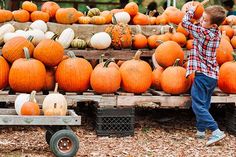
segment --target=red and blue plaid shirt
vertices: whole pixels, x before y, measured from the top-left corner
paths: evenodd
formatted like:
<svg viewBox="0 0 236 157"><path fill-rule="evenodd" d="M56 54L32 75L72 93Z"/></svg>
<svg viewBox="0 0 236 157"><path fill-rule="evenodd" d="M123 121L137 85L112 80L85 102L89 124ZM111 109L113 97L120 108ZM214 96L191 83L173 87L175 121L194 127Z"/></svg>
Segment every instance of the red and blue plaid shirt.
<svg viewBox="0 0 236 157"><path fill-rule="evenodd" d="M193 48L190 53L188 57L188 60L186 77L195 71L201 72L202 73L212 78L216 79L218 78L219 68L216 58L216 50L218 47L220 42L221 36L221 34L218 28L211 28L207 29L202 27L199 25L192 24L189 19L192 19L194 15L194 10L189 10L185 15L182 22L182 25L186 30L192 34L194 38L193 43Z"/></svg>

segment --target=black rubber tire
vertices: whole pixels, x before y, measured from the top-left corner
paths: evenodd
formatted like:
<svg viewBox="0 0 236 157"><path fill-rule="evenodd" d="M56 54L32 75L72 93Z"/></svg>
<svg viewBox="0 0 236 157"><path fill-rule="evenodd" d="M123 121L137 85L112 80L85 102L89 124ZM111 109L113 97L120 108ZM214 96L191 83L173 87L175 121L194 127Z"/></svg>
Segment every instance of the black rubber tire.
<svg viewBox="0 0 236 157"><path fill-rule="evenodd" d="M46 130L45 135L45 139L48 145L50 145L50 140L52 136L54 133L52 131Z"/></svg>
<svg viewBox="0 0 236 157"><path fill-rule="evenodd" d="M55 156L60 157L71 157L75 156L79 148L79 141L77 137L73 132L74 131L68 130L60 130L56 132L52 135L52 136L50 140L50 148L54 154ZM64 144L66 145L63 145Z"/></svg>

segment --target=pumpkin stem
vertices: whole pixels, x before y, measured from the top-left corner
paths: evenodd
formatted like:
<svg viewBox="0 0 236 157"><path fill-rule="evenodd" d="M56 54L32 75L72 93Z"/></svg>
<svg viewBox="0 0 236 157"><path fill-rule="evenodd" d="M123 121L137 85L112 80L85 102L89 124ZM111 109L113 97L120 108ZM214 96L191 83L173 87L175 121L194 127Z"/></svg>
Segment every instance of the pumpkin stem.
<svg viewBox="0 0 236 157"><path fill-rule="evenodd" d="M117 24L118 24L116 17L115 18L114 14L112 14L112 18L113 18L115 26Z"/></svg>
<svg viewBox="0 0 236 157"><path fill-rule="evenodd" d="M36 93L37 92L33 90L30 95L29 103L30 102L34 102L35 97Z"/></svg>
<svg viewBox="0 0 236 157"><path fill-rule="evenodd" d="M179 66L180 59L178 57L175 61L173 66Z"/></svg>
<svg viewBox="0 0 236 157"><path fill-rule="evenodd" d="M232 53L234 60L235 62L236 60L236 55L233 51Z"/></svg>
<svg viewBox="0 0 236 157"><path fill-rule="evenodd" d="M58 36L59 35L55 33L52 37L51 40L55 40Z"/></svg>
<svg viewBox="0 0 236 157"><path fill-rule="evenodd" d="M58 83L55 84L54 93L56 93L58 92Z"/></svg>
<svg viewBox="0 0 236 157"><path fill-rule="evenodd" d="M30 55L29 51L27 47L24 47L23 49L25 57L27 60L30 60Z"/></svg>
<svg viewBox="0 0 236 157"><path fill-rule="evenodd" d="M104 59L105 55L103 54L102 53L99 59L99 63L105 62L104 61Z"/></svg>
<svg viewBox="0 0 236 157"><path fill-rule="evenodd" d="M89 10L92 9L88 6L85 7Z"/></svg>
<svg viewBox="0 0 236 157"><path fill-rule="evenodd" d="M54 110L57 106L57 103L54 103Z"/></svg>
<svg viewBox="0 0 236 157"><path fill-rule="evenodd" d="M26 39L31 42L32 42L32 41L34 37L31 35Z"/></svg>
<svg viewBox="0 0 236 157"><path fill-rule="evenodd" d="M144 51L139 50L134 54L136 55L132 58L135 60L140 60L140 57L143 52Z"/></svg>
<svg viewBox="0 0 236 157"><path fill-rule="evenodd" d="M108 68L108 65L112 62L114 62L114 60L115 59L111 58L107 60L106 61L103 67L106 68Z"/></svg>
<svg viewBox="0 0 236 157"><path fill-rule="evenodd" d="M73 51L68 51L67 54L70 58L76 58L76 57Z"/></svg>

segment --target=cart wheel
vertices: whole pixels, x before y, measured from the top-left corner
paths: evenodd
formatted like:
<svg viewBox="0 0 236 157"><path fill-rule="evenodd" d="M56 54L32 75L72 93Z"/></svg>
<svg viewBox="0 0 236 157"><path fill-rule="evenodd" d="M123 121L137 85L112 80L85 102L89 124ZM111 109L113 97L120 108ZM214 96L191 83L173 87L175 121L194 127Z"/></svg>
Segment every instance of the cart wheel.
<svg viewBox="0 0 236 157"><path fill-rule="evenodd" d="M52 131L46 130L45 137L47 144L50 145L50 140L52 136L54 133Z"/></svg>
<svg viewBox="0 0 236 157"><path fill-rule="evenodd" d="M52 136L50 140L50 148L54 154L55 156L60 157L71 157L75 156L79 148L79 141L76 135L70 130L60 130L56 132L55 132Z"/></svg>

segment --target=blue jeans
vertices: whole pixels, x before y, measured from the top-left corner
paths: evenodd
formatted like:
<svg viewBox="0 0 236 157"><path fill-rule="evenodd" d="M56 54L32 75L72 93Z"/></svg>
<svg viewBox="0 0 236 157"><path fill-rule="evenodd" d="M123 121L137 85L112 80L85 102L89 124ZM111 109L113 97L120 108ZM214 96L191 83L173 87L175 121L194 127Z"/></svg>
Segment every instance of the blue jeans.
<svg viewBox="0 0 236 157"><path fill-rule="evenodd" d="M210 115L209 110L211 103L211 96L217 84L217 80L209 77L205 75L202 73L196 72L194 82L191 89L192 105L193 112L195 113L196 119L196 124L197 130L202 132L206 130L207 129L211 129L209 130L214 131L219 128L218 127L218 126L211 114Z"/></svg>

